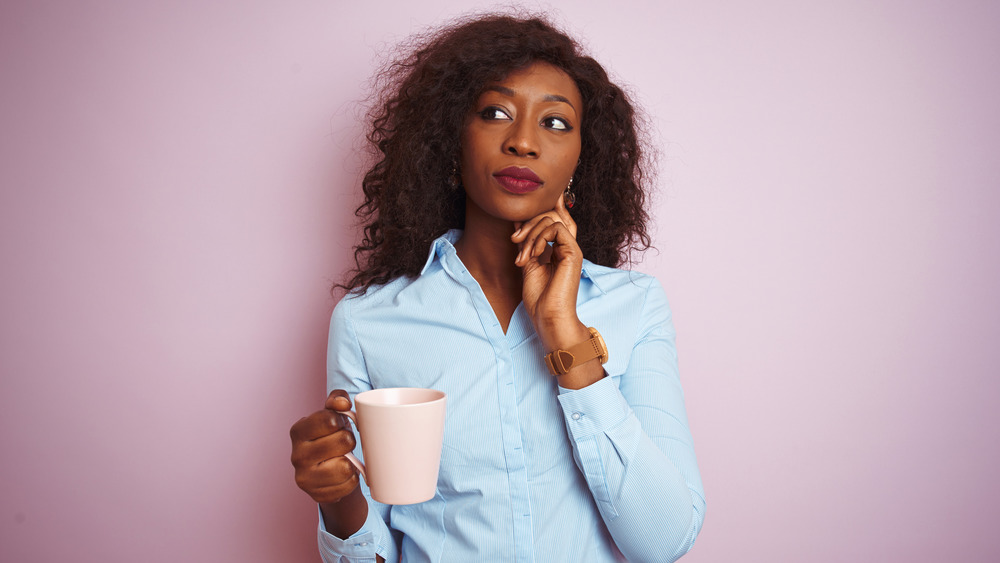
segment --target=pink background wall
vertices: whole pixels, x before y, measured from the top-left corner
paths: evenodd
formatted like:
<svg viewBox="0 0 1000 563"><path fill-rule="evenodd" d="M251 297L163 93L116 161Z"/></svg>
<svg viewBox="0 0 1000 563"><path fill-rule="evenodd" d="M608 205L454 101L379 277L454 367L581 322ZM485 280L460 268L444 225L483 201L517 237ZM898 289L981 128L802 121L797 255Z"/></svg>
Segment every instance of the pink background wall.
<svg viewBox="0 0 1000 563"><path fill-rule="evenodd" d="M314 506L293 484L287 430L298 417L322 406L329 285L348 264L357 173L355 106L379 48L469 7L467 1L405 2L13 2L0 7L0 281L0 423L0 560L5 562L78 561L314 561ZM662 190L655 209L657 246L639 267L660 276L674 305L689 411L708 497L706 526L687 562L995 561L1000 559L998 459L1000 376L1000 5L994 2L866 1L818 3L766 0L752 3L647 2L617 11L606 1L555 3L559 16L622 81L632 86L659 130Z"/></svg>

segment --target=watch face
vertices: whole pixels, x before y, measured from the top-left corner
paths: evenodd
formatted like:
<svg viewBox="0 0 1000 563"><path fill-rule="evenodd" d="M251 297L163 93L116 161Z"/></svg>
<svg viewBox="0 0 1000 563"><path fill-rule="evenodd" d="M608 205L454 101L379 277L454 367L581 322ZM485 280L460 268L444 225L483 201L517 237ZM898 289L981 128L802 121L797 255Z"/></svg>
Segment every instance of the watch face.
<svg viewBox="0 0 1000 563"><path fill-rule="evenodd" d="M600 361L602 365L607 362L609 358L608 350L605 342L603 338L599 332L595 329L591 328L591 333L593 338L597 344L597 346L600 351Z"/></svg>

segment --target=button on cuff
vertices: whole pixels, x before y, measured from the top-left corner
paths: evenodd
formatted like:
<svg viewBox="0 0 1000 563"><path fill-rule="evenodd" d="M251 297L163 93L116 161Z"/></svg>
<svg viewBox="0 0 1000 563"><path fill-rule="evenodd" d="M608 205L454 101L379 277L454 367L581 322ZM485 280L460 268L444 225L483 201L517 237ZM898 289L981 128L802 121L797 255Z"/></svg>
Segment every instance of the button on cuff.
<svg viewBox="0 0 1000 563"><path fill-rule="evenodd" d="M580 390L561 390L557 398L563 411L566 424L572 438L577 441L612 428L623 421L631 410L612 377L606 377Z"/></svg>

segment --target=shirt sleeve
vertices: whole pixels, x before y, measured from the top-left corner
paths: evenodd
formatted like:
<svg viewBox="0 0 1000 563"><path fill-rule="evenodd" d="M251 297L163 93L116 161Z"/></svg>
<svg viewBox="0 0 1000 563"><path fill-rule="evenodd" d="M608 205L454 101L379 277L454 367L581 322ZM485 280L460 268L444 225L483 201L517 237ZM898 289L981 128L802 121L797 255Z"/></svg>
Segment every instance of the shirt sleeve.
<svg viewBox="0 0 1000 563"><path fill-rule="evenodd" d="M631 561L674 561L689 551L701 528L705 511L704 493L694 453L678 371L674 329L666 297L655 277L650 280L636 338L625 372L619 377L608 377L580 390L559 389L559 399L573 446L576 463L584 475L602 516L619 549Z"/></svg>
<svg viewBox="0 0 1000 563"><path fill-rule="evenodd" d="M341 539L327 532L321 511L319 511L318 542L321 558L326 563L376 563L376 555L382 555L386 561L395 560L386 558L390 551L389 546L392 542L387 528L378 511L373 509L369 501L369 510L367 519L361 529L346 539Z"/></svg>
<svg viewBox="0 0 1000 563"><path fill-rule="evenodd" d="M362 481L361 486L369 508L367 518L361 529L347 539L341 539L327 532L320 512L318 531L319 550L323 561L329 563L367 563L376 561L376 555L381 555L385 561L396 561L400 558L398 544L388 525L389 507L373 500L366 484ZM347 296L338 303L332 315L328 345L327 366L327 390L344 389L353 397L358 393L372 388L361 347L351 319L351 297ZM357 448L354 455L363 458L362 448Z"/></svg>

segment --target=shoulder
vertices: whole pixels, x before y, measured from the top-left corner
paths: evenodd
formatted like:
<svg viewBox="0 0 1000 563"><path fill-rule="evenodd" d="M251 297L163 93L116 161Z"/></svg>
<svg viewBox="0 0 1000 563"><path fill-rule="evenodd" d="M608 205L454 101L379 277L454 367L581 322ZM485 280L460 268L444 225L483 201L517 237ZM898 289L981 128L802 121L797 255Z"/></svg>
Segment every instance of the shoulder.
<svg viewBox="0 0 1000 563"><path fill-rule="evenodd" d="M650 326L669 323L672 316L666 294L660 282L655 276L640 272L608 267L585 263L584 278L589 279L591 284L581 284L581 296L580 310L593 312L603 317L613 325L640 333Z"/></svg>
<svg viewBox="0 0 1000 563"><path fill-rule="evenodd" d="M338 302L334 309L334 314L355 314L365 311L382 307L392 302L396 295L414 282L413 278L401 276L385 284L371 286L362 292L349 292Z"/></svg>
<svg viewBox="0 0 1000 563"><path fill-rule="evenodd" d="M350 292L343 296L333 309L331 321L331 328L353 326L357 320L385 306L385 303L392 301L392 295L397 292L399 286L406 283L407 278L398 278L386 284L370 287L362 292ZM333 333L338 332L333 329Z"/></svg>
<svg viewBox="0 0 1000 563"><path fill-rule="evenodd" d="M335 324L340 319L353 324L356 328L380 326L403 321L418 321L448 310L456 298L456 284L450 283L446 274L439 264L435 264L416 277L398 277L385 284L373 286L363 292L346 294L336 305L333 312L333 317Z"/></svg>
<svg viewBox="0 0 1000 563"><path fill-rule="evenodd" d="M626 270L598 265L585 260L583 270L583 277L589 280L602 294L609 295L643 297L651 291L662 293L662 288L657 278L649 274L630 270Z"/></svg>
<svg viewBox="0 0 1000 563"><path fill-rule="evenodd" d="M581 282L581 294L582 302L578 302L578 315L584 324L597 328L601 333L610 352L610 359L604 368L614 378L627 372L634 351L640 344L649 342L652 337L659 337L671 347L674 332L670 312L663 289L656 277L645 273L589 264L585 264L584 278L589 278L590 283Z"/></svg>

